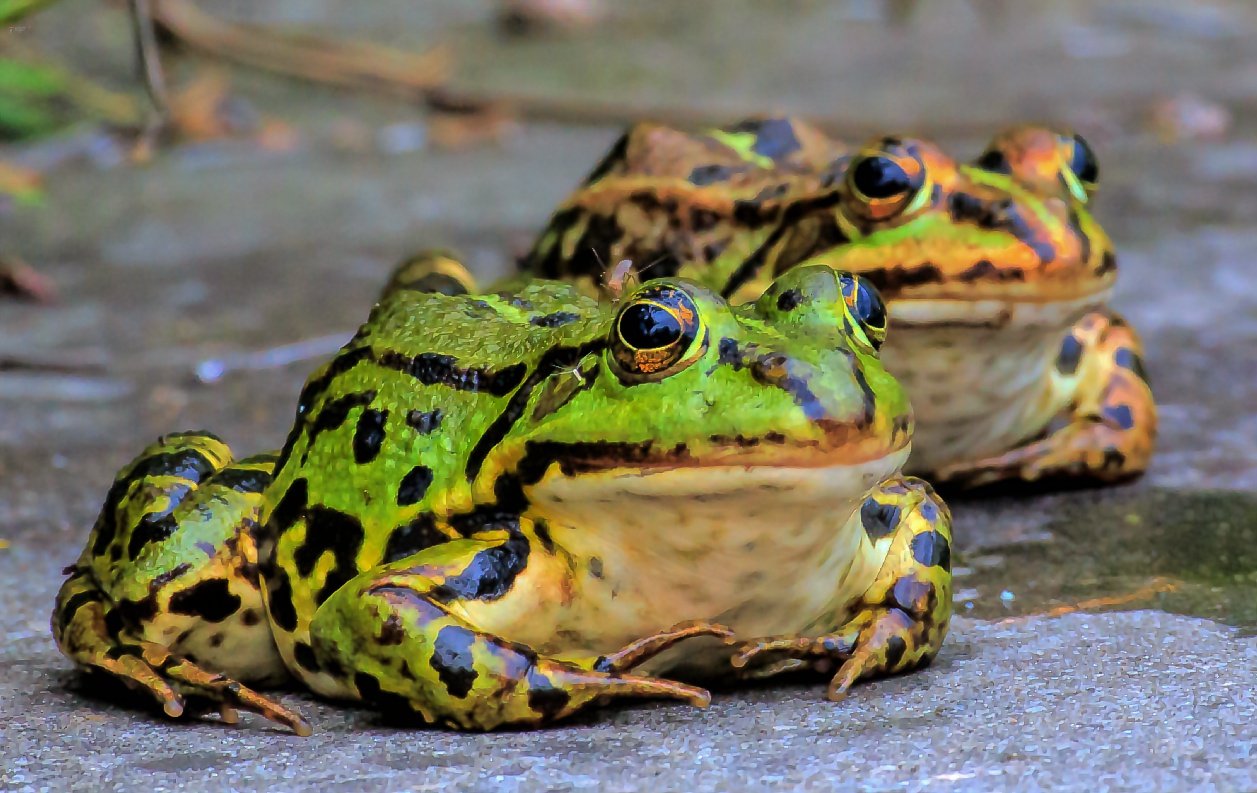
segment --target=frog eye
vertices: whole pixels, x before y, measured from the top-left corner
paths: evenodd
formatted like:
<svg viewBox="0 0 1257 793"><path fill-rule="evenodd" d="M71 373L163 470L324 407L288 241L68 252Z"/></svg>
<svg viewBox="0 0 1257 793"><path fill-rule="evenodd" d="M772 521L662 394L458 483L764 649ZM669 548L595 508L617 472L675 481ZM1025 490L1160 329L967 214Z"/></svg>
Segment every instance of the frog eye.
<svg viewBox="0 0 1257 793"><path fill-rule="evenodd" d="M701 332L701 322L698 311L689 295L680 289L667 285L647 286L626 302L617 315L609 342L610 353L624 380L631 382L657 381L679 372L702 355L702 344L695 344Z"/></svg>
<svg viewBox="0 0 1257 793"><path fill-rule="evenodd" d="M903 211L918 193L925 182L924 168L920 161L904 152L887 150L879 151L874 150L860 154L851 162L847 172L847 188L857 201L860 213L873 220L879 220L891 217Z"/></svg>
<svg viewBox="0 0 1257 793"><path fill-rule="evenodd" d="M1098 180L1098 164L1093 150L1084 138L1076 133L1071 136L1062 136L1064 159L1070 169L1080 182L1090 191L1094 188Z"/></svg>
<svg viewBox="0 0 1257 793"><path fill-rule="evenodd" d="M885 305L879 291L866 278L842 272L839 276L839 284L849 311L856 321L874 349L880 349L885 339L887 330L887 314Z"/></svg>

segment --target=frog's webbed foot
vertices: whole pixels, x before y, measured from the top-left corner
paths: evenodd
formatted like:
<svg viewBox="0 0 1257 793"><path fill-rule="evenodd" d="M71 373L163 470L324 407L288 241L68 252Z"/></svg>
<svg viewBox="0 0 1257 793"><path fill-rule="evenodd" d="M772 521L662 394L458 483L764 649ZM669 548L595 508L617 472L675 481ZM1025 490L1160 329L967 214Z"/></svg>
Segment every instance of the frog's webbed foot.
<svg viewBox="0 0 1257 793"><path fill-rule="evenodd" d="M64 652L81 666L106 673L134 690L143 691L157 701L171 718L217 712L227 724L238 721L237 709L253 712L305 736L312 734L310 726L302 717L269 698L222 674L212 672L156 643L140 639L118 624L117 610L107 600L92 579L89 571L76 569L58 594L55 632L58 643Z"/></svg>
<svg viewBox="0 0 1257 793"><path fill-rule="evenodd" d="M731 662L741 678L760 679L787 672L809 669L821 673L835 672L829 687L830 700L840 701L854 683L861 679L909 671L928 664L941 648L952 609L950 562L951 519L949 510L926 482L915 478L897 478L883 483L869 495L855 517L875 549L888 546L884 563L862 598L846 611L851 616L835 630L817 635L771 637L746 643L734 654Z"/></svg>
<svg viewBox="0 0 1257 793"><path fill-rule="evenodd" d="M160 439L120 472L108 494L87 547L60 590L52 616L52 632L60 650L84 670L101 672L153 697L172 718L216 711L227 721L234 721L237 709L255 712L305 735L310 727L297 715L236 681L279 681L287 676L264 617L250 528L277 457L267 454L233 462L227 445L209 433L173 433Z"/></svg>
<svg viewBox="0 0 1257 793"><path fill-rule="evenodd" d="M621 698L672 698L701 707L711 702L708 691L673 681L629 673L634 668L681 641L696 636L730 637L728 629L704 623L686 623L632 643L609 655L577 657L544 654L480 628L468 612L489 619L497 608L508 614L524 614L535 609L536 590L523 587L509 590L489 603L454 595L444 581L457 580L473 593L477 586L458 578L472 571L499 570L479 561L480 554L497 559L503 546L521 539L498 532L471 539L456 557L419 554L390 569L367 571L343 586L319 607L309 629L313 660L309 672L332 678L341 690L383 710L417 715L427 722L467 730L537 726L565 719L588 707Z"/></svg>
<svg viewBox="0 0 1257 793"><path fill-rule="evenodd" d="M1151 459L1158 426L1157 412L1141 359L1142 345L1135 331L1119 316L1106 310L1088 314L1073 327L1063 342L1052 375L1056 392L1071 394L1068 408L1043 437L997 456L941 468L931 476L932 480L971 488L1011 479L1031 481L1058 478L1088 479L1102 483L1119 482L1142 474Z"/></svg>

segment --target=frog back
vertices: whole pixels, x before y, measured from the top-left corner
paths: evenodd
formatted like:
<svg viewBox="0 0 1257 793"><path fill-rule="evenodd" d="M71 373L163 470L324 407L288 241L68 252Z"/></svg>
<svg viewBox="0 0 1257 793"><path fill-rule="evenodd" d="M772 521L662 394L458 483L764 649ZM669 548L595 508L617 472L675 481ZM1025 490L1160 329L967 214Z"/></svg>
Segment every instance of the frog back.
<svg viewBox="0 0 1257 793"><path fill-rule="evenodd" d="M291 663L294 640L304 634L317 607L357 574L483 528L472 487L478 463L517 420L532 387L556 368L572 367L602 343L602 312L596 303L564 286L537 284L511 296L453 297L402 290L377 306L366 324L341 352L308 380L300 396L296 418L260 514L259 558L269 611L281 651Z"/></svg>

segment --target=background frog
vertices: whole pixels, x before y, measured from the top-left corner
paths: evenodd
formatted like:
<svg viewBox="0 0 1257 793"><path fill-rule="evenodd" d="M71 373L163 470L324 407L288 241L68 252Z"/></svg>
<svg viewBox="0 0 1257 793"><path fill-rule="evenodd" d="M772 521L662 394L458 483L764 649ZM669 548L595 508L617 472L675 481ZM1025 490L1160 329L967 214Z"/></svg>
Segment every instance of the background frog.
<svg viewBox="0 0 1257 793"><path fill-rule="evenodd" d="M649 282L612 309L559 284L534 284L513 295L454 296L456 263L439 256L412 263L392 282L369 320L340 354L307 381L285 449L233 463L223 442L204 432L166 436L118 475L85 550L58 597L52 626L60 649L82 666L102 670L150 692L172 717L183 714L189 698L210 702L230 719L243 707L308 734L301 717L240 683L294 677L314 691L468 730L547 723L609 697L666 696L702 705L710 699L703 689L659 677L760 678L802 669L833 673L830 696L838 700L857 679L921 667L939 650L951 611L950 514L925 482L898 475L911 447L912 417L905 393L876 357L885 329L881 300L866 281L822 267L794 269L751 305L734 308L705 288L676 279Z"/></svg>
<svg viewBox="0 0 1257 793"><path fill-rule="evenodd" d="M575 281L597 295L604 263L631 258L650 275L678 274L697 279L736 303L756 299L774 276L804 261L859 273L877 285L888 301L891 324L897 327L884 353L888 368L905 383L917 409L918 435L909 469L940 481L974 486L1009 479L1071 478L1111 483L1142 473L1152 454L1158 418L1140 358L1142 346L1133 329L1105 307L1117 273L1111 242L1086 208L1099 174L1094 154L1080 135L1036 126L1016 127L998 135L972 166L955 162L927 141L885 135L847 153L839 143L823 146L821 133L795 120L766 118L680 140L646 124L629 130L580 188L558 209L521 266L526 273Z"/></svg>

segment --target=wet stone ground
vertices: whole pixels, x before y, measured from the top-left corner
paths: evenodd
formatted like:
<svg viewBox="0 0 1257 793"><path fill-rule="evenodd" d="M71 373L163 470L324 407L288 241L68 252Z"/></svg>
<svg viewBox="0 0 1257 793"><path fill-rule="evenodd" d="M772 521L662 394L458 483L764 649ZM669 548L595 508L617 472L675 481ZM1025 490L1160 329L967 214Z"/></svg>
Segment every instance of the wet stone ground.
<svg viewBox="0 0 1257 793"><path fill-rule="evenodd" d="M0 789L545 790L1257 790L1257 431L1257 277L1254 273L1257 159L1257 13L1243 1L1188 4L1159 0L1019 4L988 0L928 4L853 2L613 4L609 23L576 35L499 45L487 21L488 4L316 4L204 3L217 12L270 23L324 25L416 49L446 39L459 55L461 85L646 107L672 105L730 115L773 107L922 133L969 157L998 124L1035 118L1075 123L1098 148L1103 176L1096 211L1117 241L1123 271L1114 304L1142 331L1163 421L1158 454L1142 482L1106 491L956 500L958 617L940 660L928 671L859 687L842 706L829 704L816 684L720 693L706 711L662 704L604 711L573 727L484 737L394 727L365 712L287 695L317 728L302 740L247 717L242 725L175 724L144 708L94 696L55 650L46 625L62 567L76 557L114 470L162 431L209 427L245 451L280 445L305 374L360 322L391 263L419 246L456 245L482 276L499 271L616 134L614 129L528 124L503 145L449 152L423 145L423 117L411 108L362 96L325 92L246 72L233 76L238 94L297 129L299 146L285 153L224 141L178 147L144 168L107 168L101 147L82 136L0 155L28 162L62 161L48 172L46 205L0 213L0 245L37 263L62 289L55 307L0 302L0 359L36 366L0 366ZM130 73L118 19L76 6L41 17L34 32L120 85ZM1234 118L1220 140L1161 140L1146 121L1157 103L1184 94L1221 104ZM367 139L366 148L343 146L347 122ZM315 356L283 363L294 350Z"/></svg>

